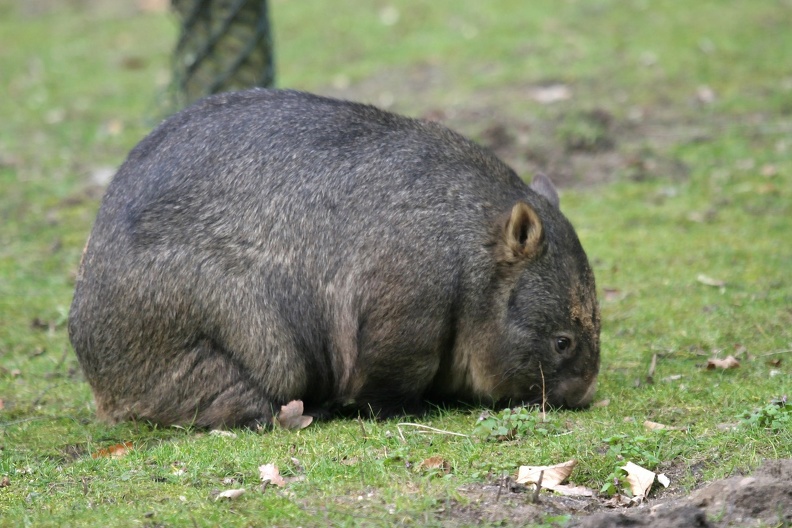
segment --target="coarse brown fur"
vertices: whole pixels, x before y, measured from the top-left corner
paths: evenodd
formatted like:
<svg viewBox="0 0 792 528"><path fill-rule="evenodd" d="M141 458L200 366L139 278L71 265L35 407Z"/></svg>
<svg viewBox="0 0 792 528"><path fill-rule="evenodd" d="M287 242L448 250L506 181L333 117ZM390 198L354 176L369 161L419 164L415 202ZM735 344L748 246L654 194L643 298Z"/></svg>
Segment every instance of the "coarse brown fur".
<svg viewBox="0 0 792 528"><path fill-rule="evenodd" d="M293 399L302 399L309 409L359 409L381 415L419 410L424 401L539 402L544 395L550 405L580 407L591 402L599 366L599 318L593 274L574 230L560 211L554 187L541 175L529 187L490 152L438 124L409 119L366 106L291 91L255 90L213 96L168 119L133 149L108 188L81 263L69 320L70 338L96 399L98 417L111 422L139 418L162 424L193 424L203 427L229 427L271 422L272 410Z"/></svg>

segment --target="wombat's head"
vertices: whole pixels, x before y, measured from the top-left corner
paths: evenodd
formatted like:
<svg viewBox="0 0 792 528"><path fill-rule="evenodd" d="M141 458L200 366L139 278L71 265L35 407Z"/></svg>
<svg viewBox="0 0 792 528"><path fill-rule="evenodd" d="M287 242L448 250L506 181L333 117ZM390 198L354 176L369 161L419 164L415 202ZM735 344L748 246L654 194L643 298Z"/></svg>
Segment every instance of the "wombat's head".
<svg viewBox="0 0 792 528"><path fill-rule="evenodd" d="M551 405L574 408L587 406L593 397L600 361L600 318L593 274L585 253L572 226L558 209L558 196L549 180L540 174L530 186L541 198L517 202L498 224L495 245L497 265L501 276L499 298L500 311L496 334L500 336L496 341L491 374L498 380L491 393L494 399L512 403L521 402L539 403L544 400Z"/></svg>

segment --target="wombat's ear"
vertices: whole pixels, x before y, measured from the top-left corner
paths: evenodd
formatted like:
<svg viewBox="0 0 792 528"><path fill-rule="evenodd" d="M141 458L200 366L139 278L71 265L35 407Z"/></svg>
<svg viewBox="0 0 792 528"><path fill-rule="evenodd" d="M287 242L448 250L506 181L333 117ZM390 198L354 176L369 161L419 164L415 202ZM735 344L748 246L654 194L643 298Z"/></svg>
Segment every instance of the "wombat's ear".
<svg viewBox="0 0 792 528"><path fill-rule="evenodd" d="M504 239L505 245L503 253L506 260L512 262L518 259L531 258L541 253L544 247L543 225L535 210L523 202L517 202L512 209L504 231Z"/></svg>
<svg viewBox="0 0 792 528"><path fill-rule="evenodd" d="M557 208L559 208L560 202L558 194L553 184L549 178L542 173L537 173L534 177L532 182L529 187L534 191L548 200L553 205Z"/></svg>

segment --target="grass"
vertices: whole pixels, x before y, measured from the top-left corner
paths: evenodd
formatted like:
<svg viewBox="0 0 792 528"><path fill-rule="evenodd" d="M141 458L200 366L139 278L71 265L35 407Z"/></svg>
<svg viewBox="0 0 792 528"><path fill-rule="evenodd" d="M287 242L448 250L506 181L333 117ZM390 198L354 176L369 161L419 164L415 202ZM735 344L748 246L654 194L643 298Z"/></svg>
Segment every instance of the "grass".
<svg viewBox="0 0 792 528"><path fill-rule="evenodd" d="M476 137L492 119L569 123L567 117L601 107L638 136L638 146L623 155L659 154L685 167L682 177L617 170L607 185L564 189L561 206L576 226L596 271L603 313L603 363L598 398L611 403L582 412L550 412L551 434L525 433L512 441L492 441L473 435L481 409L439 410L415 422L470 437L422 433L397 422L339 420L315 424L298 433L237 431L237 439L139 424L104 425L95 421L92 397L69 345L64 325L77 264L101 196L93 179L105 169L115 167L161 116L176 28L170 17L106 3L103 8L64 7L33 14L7 0L0 2L2 84L0 146L0 474L10 485L0 488L0 526L340 525L435 525L499 520L481 513L482 489L518 467L578 459L573 482L600 489L626 453L671 474L675 491L757 466L763 458L792 458L792 432L787 421L778 429L739 424L745 415L792 391L792 248L788 242L792 227L792 74L785 61L792 49L792 7L788 1L701 1L680 10L675 2L610 1L524 2L400 2L398 22L383 25L385 3L334 2L332 11L319 1L272 1L280 86L322 91L346 85L354 96L376 102L389 91L396 109L416 116L431 108L479 110L481 119L459 120L460 129ZM573 98L553 105L540 105L526 95L531 87L560 82L573 87ZM260 490L257 466L274 461L291 481L285 488ZM708 357L737 354L742 366L726 372L702 369ZM121 458L91 456L106 447L129 441L135 448ZM239 487L249 490L234 502L214 501L215 491ZM450 463L450 473L421 468L422 460L438 455ZM646 432L644 419L685 428L680 431ZM712 103L697 102L698 88L706 85L716 94ZM503 520L519 525L519 509L503 506ZM698 280L702 274L726 283L716 288ZM651 384L646 377L654 354L658 361ZM638 126L630 120L637 110L646 118Z"/></svg>

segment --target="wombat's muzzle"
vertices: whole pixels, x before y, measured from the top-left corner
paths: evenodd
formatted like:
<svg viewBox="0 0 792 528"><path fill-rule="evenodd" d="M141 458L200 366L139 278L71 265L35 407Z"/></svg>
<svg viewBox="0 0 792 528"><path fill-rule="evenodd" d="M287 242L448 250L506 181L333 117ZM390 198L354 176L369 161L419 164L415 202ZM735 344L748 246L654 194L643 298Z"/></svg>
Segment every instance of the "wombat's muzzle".
<svg viewBox="0 0 792 528"><path fill-rule="evenodd" d="M556 389L555 393L561 401L560 402L563 407L575 409L588 407L592 401L596 391L597 379L596 375L590 378L575 378L560 382Z"/></svg>

